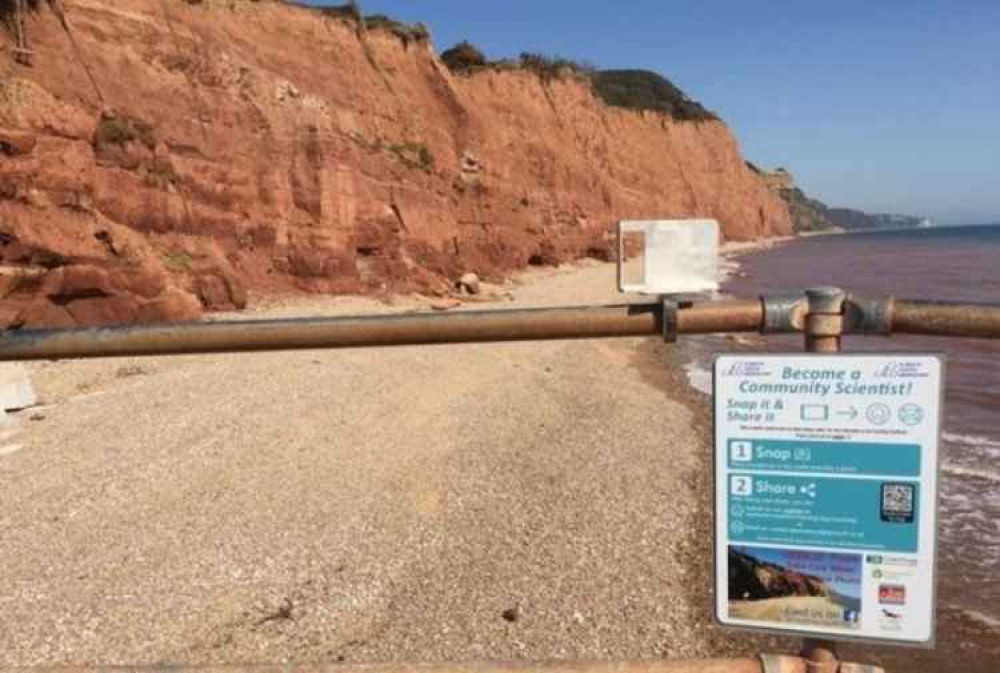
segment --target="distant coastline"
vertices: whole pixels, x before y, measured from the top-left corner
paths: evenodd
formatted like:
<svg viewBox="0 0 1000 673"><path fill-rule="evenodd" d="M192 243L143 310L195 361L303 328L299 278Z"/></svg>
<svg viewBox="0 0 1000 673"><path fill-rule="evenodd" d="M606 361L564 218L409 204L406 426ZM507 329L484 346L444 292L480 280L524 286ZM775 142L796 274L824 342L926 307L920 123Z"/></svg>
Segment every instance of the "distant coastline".
<svg viewBox="0 0 1000 673"><path fill-rule="evenodd" d="M769 189L784 201L792 218L795 232L800 233L876 230L885 230L901 228L929 228L937 225L929 218L924 216L893 213L869 213L858 209L842 207L833 207L807 194L797 185L793 174L783 166L771 171L763 169L747 160L746 166L759 176Z"/></svg>

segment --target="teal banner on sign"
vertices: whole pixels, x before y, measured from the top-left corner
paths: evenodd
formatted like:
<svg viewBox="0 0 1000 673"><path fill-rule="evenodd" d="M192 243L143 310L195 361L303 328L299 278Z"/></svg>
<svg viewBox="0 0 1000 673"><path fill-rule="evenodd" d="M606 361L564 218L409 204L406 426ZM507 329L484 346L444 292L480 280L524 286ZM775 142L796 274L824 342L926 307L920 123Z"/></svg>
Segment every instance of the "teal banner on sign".
<svg viewBox="0 0 1000 673"><path fill-rule="evenodd" d="M753 439L730 439L728 443L728 465L730 469L793 472L819 472L828 474L887 475L906 477L919 477L921 456L920 445L914 444L873 443L868 442Z"/></svg>
<svg viewBox="0 0 1000 673"><path fill-rule="evenodd" d="M875 479L823 478L731 473L729 479L729 540L736 542L806 545L892 552L916 552L918 545L918 483Z"/></svg>

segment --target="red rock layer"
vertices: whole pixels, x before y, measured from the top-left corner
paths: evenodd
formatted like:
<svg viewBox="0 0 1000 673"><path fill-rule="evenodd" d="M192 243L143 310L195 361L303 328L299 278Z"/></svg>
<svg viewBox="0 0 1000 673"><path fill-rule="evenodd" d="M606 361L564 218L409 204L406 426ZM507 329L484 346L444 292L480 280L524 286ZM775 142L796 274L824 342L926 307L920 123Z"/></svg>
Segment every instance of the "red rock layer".
<svg viewBox="0 0 1000 673"><path fill-rule="evenodd" d="M495 280L527 264L551 264L585 256L613 258L613 225L620 218L703 216L719 219L726 239L746 239L785 234L791 229L787 208L745 164L731 132L721 122L675 122L660 115L610 108L594 98L585 82L569 79L545 82L527 71L503 71L456 77L441 64L428 42L411 42L276 2L64 0L65 23L47 7L29 16L25 29L34 54L30 68L0 55L0 324L34 326L190 319L207 310L242 308L250 293L446 292L464 270Z"/></svg>

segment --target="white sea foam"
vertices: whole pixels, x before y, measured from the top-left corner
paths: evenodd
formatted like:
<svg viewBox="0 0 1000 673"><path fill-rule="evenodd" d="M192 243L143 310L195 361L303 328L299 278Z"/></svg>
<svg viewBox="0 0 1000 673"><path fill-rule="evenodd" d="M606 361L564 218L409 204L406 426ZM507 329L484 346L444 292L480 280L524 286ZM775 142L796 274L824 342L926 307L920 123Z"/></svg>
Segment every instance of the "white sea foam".
<svg viewBox="0 0 1000 673"><path fill-rule="evenodd" d="M1000 618L974 610L967 609L963 609L962 613L973 621L978 623L991 629L1000 629Z"/></svg>
<svg viewBox="0 0 1000 673"><path fill-rule="evenodd" d="M945 473L957 476L965 476L983 479L989 481L996 483L1000 483L1000 473L992 470L980 468L971 468L948 463L942 464L942 469Z"/></svg>
<svg viewBox="0 0 1000 673"><path fill-rule="evenodd" d="M717 279L720 286L724 284L731 278L739 273L742 266L738 261L728 256L724 256L720 258L717 269Z"/></svg>
<svg viewBox="0 0 1000 673"><path fill-rule="evenodd" d="M974 435L968 435L946 432L942 432L942 438L948 442L958 444L963 444L968 446L1000 449L1000 441L986 437Z"/></svg>
<svg viewBox="0 0 1000 673"><path fill-rule="evenodd" d="M1000 507L1000 497L996 496L997 488L984 488L980 485L966 481L956 484L953 479L947 483L944 491L941 495L941 508L946 515L942 520L946 529L955 530L964 522L972 520L981 524L1000 533L1000 521L995 514ZM996 538L989 541L1000 542L1000 538Z"/></svg>

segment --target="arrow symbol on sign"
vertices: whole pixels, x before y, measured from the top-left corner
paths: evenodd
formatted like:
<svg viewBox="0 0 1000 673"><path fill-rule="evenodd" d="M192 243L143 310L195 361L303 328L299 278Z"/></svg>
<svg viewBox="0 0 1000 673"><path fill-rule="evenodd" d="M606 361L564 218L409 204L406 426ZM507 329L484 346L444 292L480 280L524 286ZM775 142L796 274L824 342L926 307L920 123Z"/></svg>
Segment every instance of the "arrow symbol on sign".
<svg viewBox="0 0 1000 673"><path fill-rule="evenodd" d="M849 410L843 411L838 412L839 415L844 415L848 416L852 420L858 416L858 410L854 406L850 406Z"/></svg>

